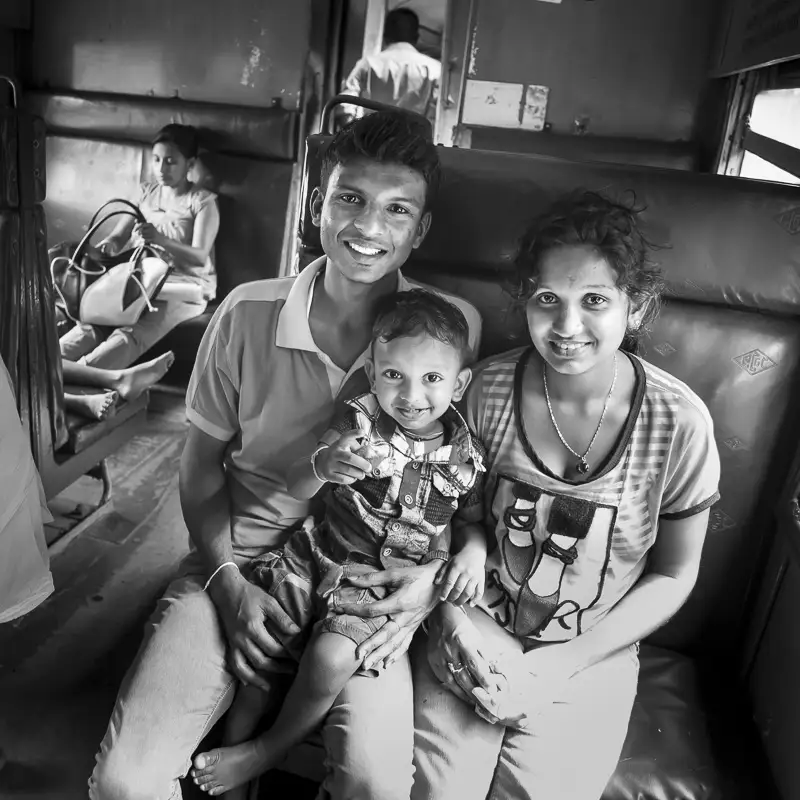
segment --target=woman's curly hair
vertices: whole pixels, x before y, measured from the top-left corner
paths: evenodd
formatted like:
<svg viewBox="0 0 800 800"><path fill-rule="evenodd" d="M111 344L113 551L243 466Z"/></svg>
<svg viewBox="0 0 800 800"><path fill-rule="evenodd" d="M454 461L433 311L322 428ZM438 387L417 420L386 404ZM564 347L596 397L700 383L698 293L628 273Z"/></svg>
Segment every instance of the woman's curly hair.
<svg viewBox="0 0 800 800"><path fill-rule="evenodd" d="M554 248L567 245L580 245L593 247L605 258L617 276L617 286L628 296L635 307L646 306L641 328L628 331L622 348L635 350L643 329L657 317L664 283L659 267L649 257L649 252L657 247L640 231L638 216L645 208L636 205L636 199L632 192L630 202L615 201L597 192L581 190L560 199L532 221L522 238L515 260L516 273L511 295L521 304L526 304L537 288L539 265L544 254Z"/></svg>

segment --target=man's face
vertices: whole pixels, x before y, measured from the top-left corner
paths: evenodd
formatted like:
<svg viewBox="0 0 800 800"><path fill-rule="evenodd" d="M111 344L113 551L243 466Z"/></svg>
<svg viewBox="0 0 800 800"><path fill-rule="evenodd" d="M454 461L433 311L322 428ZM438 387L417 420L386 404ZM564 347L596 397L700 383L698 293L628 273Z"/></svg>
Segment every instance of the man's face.
<svg viewBox="0 0 800 800"><path fill-rule="evenodd" d="M372 284L399 269L422 242L430 224L431 214L424 211L427 188L423 175L412 169L398 164L384 164L366 159L359 159L334 167L324 194L318 189L312 197L312 217L314 224L320 227L322 247L330 262L345 278L358 283Z"/></svg>

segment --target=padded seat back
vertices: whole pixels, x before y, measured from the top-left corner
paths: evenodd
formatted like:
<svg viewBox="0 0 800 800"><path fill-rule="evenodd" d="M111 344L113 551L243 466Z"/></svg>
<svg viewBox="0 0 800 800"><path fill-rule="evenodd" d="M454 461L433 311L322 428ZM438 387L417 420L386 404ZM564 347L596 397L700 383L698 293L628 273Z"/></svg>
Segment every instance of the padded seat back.
<svg viewBox="0 0 800 800"><path fill-rule="evenodd" d="M798 424L794 410L799 380L800 244L794 235L800 227L800 205L794 188L737 179L645 168L570 162L548 158L441 148L444 178L430 234L412 257L407 273L468 298L480 309L484 319L483 356L529 341L523 320L504 291L519 238L529 220L555 198L581 187L619 195L631 189L647 208L644 217L650 239L670 246L656 254L669 283L669 298L644 347L644 357L688 383L710 407L722 461L721 500L713 509L698 585L685 609L653 638L657 643L690 652L732 647L741 631L747 593L774 525L772 507L785 482L789 464L797 450ZM306 210L311 189L318 183L320 151L326 137L313 137L309 148L304 193ZM301 234L307 257L320 251L318 233L305 212L301 220Z"/></svg>

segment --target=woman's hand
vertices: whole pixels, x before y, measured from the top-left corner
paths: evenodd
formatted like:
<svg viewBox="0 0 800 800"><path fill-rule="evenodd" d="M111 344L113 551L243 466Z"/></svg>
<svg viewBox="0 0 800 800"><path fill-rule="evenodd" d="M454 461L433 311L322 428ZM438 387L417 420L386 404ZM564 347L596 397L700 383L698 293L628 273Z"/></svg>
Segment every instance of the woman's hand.
<svg viewBox="0 0 800 800"><path fill-rule="evenodd" d="M570 656L568 645L562 644L544 645L526 654L518 653L505 654L496 667L504 678L493 692L481 687L475 688L472 693L476 712L487 721L521 729L526 728L529 718L536 715L543 708L562 697L566 682L579 671L579 666Z"/></svg>
<svg viewBox="0 0 800 800"><path fill-rule="evenodd" d="M139 245L144 244L151 244L163 247L167 238L151 223L146 222L136 224L133 229L132 236L135 244Z"/></svg>
<svg viewBox="0 0 800 800"><path fill-rule="evenodd" d="M503 679L496 671L496 663L480 632L464 612L453 606L444 604L438 607L430 617L428 643L428 660L435 677L454 694L472 706L475 702L473 698L474 691L481 689L491 694L495 693Z"/></svg>
<svg viewBox="0 0 800 800"><path fill-rule="evenodd" d="M438 588L434 583L440 564L437 560L425 565L399 568L391 568L361 576L353 576L347 579L351 585L362 588L385 586L391 590L390 594L382 600L364 604L352 603L336 604L336 613L349 614L365 618L387 615L391 618L367 640L358 647L357 656L362 659L365 668L370 669L381 665L386 667L406 652L414 632L438 601Z"/></svg>
<svg viewBox="0 0 800 800"><path fill-rule="evenodd" d="M102 253L109 256L114 256L119 253L122 245L120 241L115 236L109 236L97 244L96 249Z"/></svg>

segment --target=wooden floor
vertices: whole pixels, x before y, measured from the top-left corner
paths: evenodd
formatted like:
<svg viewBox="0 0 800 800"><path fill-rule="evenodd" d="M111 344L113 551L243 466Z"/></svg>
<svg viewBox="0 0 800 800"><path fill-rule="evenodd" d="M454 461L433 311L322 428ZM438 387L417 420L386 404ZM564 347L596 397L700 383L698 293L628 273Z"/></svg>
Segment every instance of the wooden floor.
<svg viewBox="0 0 800 800"><path fill-rule="evenodd" d="M182 521L177 492L178 465L186 429L182 397L152 393L147 431L126 444L108 463L114 485L113 510L74 539L51 562L56 591L43 605L22 619L0 626L0 747L8 761L0 771L0 798L25 798L29 800L85 800L95 752L104 733L119 684L138 647L144 622L187 549L187 533ZM54 501L55 525L67 530L76 503L95 503L100 490L87 478ZM310 800L317 794L314 784L274 772L264 783L271 797ZM206 797L191 786L185 786L184 798Z"/></svg>

